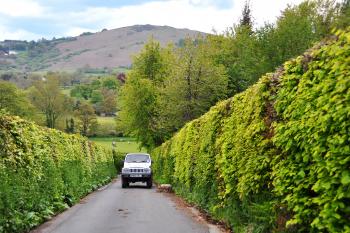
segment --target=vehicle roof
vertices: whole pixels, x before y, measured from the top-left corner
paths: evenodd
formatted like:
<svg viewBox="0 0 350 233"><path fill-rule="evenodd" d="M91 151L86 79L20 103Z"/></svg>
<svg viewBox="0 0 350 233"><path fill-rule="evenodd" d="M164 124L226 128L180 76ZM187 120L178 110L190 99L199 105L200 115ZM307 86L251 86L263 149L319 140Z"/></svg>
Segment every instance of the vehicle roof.
<svg viewBox="0 0 350 233"><path fill-rule="evenodd" d="M140 153L130 153L126 154L126 156L131 155L146 155L150 156L151 155L147 153L143 153L139 152Z"/></svg>

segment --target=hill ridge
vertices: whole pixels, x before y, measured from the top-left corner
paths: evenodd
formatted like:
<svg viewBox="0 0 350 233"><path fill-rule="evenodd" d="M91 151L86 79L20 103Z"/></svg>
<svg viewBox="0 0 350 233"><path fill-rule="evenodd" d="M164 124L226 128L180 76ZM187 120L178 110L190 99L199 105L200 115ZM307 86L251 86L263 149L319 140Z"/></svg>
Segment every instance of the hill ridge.
<svg viewBox="0 0 350 233"><path fill-rule="evenodd" d="M48 40L44 39L37 42L15 41L13 40L0 42L0 47L15 51L11 54L0 53L0 70L36 71L57 70L97 69L112 69L118 67L129 67L131 64L131 55L139 52L152 35L162 46L171 43L177 44L186 37L194 37L199 34L204 36L205 33L184 28L180 29L165 25L161 26L148 24L138 24L134 25L113 29L103 29L97 33L85 32L75 37L71 37Z"/></svg>

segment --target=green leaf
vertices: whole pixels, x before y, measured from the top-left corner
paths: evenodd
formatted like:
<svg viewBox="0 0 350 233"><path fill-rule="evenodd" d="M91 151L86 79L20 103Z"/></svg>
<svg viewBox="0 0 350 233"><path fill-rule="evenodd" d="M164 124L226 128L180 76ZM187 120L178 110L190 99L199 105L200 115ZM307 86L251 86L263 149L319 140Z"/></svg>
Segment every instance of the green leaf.
<svg viewBox="0 0 350 233"><path fill-rule="evenodd" d="M341 182L343 185L347 185L350 184L350 172L348 171L343 171L342 174L341 178Z"/></svg>

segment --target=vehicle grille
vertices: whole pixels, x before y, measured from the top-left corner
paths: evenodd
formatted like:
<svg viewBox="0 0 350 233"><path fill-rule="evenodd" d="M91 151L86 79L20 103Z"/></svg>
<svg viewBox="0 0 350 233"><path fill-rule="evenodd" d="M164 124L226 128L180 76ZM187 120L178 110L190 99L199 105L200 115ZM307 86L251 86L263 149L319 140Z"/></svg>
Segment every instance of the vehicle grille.
<svg viewBox="0 0 350 233"><path fill-rule="evenodd" d="M133 173L143 173L144 171L144 169L130 169L130 172Z"/></svg>

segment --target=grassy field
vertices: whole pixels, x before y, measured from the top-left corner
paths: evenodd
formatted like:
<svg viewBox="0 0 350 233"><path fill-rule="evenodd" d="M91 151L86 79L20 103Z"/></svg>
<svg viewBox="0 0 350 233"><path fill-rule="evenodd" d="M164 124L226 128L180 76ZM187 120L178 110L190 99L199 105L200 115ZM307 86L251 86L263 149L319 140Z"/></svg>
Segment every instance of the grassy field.
<svg viewBox="0 0 350 233"><path fill-rule="evenodd" d="M72 88L62 88L61 91L62 93L68 96L70 96L70 92Z"/></svg>
<svg viewBox="0 0 350 233"><path fill-rule="evenodd" d="M140 150L137 142L133 138L121 137L91 137L90 140L95 142L95 143L103 146L107 148L112 149L112 142L116 142L116 147L115 147L117 151L125 153L134 152L140 152ZM146 152L146 150L145 149L141 149L141 152Z"/></svg>
<svg viewBox="0 0 350 233"><path fill-rule="evenodd" d="M96 134L98 137L102 137L116 136L116 124L115 117L97 117L97 121L98 125L97 129Z"/></svg>
<svg viewBox="0 0 350 233"><path fill-rule="evenodd" d="M97 117L98 124L110 124L115 125L115 117L99 117L101 116Z"/></svg>

